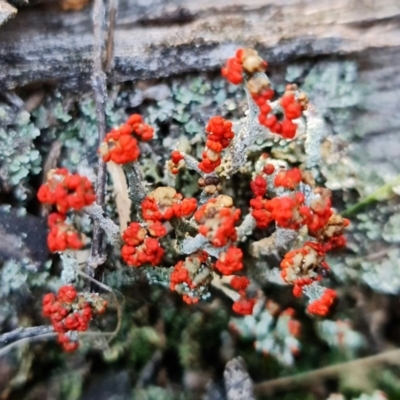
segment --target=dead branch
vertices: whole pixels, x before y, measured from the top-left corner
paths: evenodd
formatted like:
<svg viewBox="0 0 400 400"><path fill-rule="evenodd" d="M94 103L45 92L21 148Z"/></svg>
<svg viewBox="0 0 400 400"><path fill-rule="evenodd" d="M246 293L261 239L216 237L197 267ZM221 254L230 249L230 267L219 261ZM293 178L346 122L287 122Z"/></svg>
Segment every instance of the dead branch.
<svg viewBox="0 0 400 400"><path fill-rule="evenodd" d="M103 142L106 132L106 124L105 105L107 97L106 76L103 69L102 50L104 43L104 34L103 29L105 17L105 9L103 0L95 0L93 10L94 39L93 52L93 62L92 87L95 96L98 134L99 143ZM104 263L106 259L104 248L104 232L99 223L95 221L94 225L93 238L91 250L91 255L87 265L86 273L90 276L94 277L94 270ZM107 175L105 162L99 156L96 186L96 200L98 205L103 208L104 207Z"/></svg>
<svg viewBox="0 0 400 400"><path fill-rule="evenodd" d="M350 373L361 366L366 367L372 367L381 363L388 362L399 363L400 349L394 349L375 355L321 368L316 370L291 376L282 378L274 379L262 382L255 385L255 391L256 395L265 395L280 391L286 391L295 389L302 386L308 386L323 379L334 378L341 374Z"/></svg>

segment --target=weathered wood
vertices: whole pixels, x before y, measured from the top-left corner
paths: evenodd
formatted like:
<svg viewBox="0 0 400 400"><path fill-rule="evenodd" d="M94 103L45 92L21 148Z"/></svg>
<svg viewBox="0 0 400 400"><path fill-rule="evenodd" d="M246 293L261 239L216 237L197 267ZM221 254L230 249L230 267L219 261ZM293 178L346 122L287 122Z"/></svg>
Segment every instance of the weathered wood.
<svg viewBox="0 0 400 400"><path fill-rule="evenodd" d="M0 26L6 22L8 20L13 17L14 17L18 10L3 0L0 0Z"/></svg>
<svg viewBox="0 0 400 400"><path fill-rule="evenodd" d="M45 221L30 214L24 215L20 215L13 209L6 211L0 209L0 260L8 259L27 260L31 263L39 265L45 261L48 257L48 251L46 243L47 229Z"/></svg>
<svg viewBox="0 0 400 400"><path fill-rule="evenodd" d="M216 69L240 45L256 46L271 63L284 63L294 59L327 55L354 55L380 48L388 51L400 48L400 4L398 0L322 0L317 2L310 0L217 0L155 0L144 2L120 0L115 36L115 67L109 74L108 82L113 82L160 77L189 72ZM65 13L52 4L46 6L38 5L19 10L18 16L0 28L0 88L10 89L35 82L55 81L68 88L81 88L90 82L93 35L90 7L78 12Z"/></svg>

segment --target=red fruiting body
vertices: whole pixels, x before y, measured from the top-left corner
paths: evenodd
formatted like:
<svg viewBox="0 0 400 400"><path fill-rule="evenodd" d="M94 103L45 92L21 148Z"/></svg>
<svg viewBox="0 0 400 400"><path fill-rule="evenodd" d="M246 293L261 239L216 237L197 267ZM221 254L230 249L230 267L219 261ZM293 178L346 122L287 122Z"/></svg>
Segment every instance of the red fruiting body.
<svg viewBox="0 0 400 400"><path fill-rule="evenodd" d="M299 206L303 204L304 196L300 193L296 193L296 195L292 197L285 196L283 197L276 197L270 200L262 199L260 195L255 199L250 199L250 205L253 209L251 213L256 221L257 227L262 228L266 228L273 220L281 227L289 229L299 229L303 221L302 217L298 211Z"/></svg>
<svg viewBox="0 0 400 400"><path fill-rule="evenodd" d="M77 295L76 289L72 286L71 285L67 285L61 287L58 292L58 300L62 302L70 304L76 299Z"/></svg>
<svg viewBox="0 0 400 400"><path fill-rule="evenodd" d="M178 174L179 170L180 167L184 165L183 159L184 161L184 156L178 151L173 151L171 154L171 159L168 166L169 170L173 173L171 174Z"/></svg>
<svg viewBox="0 0 400 400"><path fill-rule="evenodd" d="M286 119L281 122L281 126L280 133L283 138L288 139L292 139L295 137L297 129L297 125L290 120L288 119Z"/></svg>
<svg viewBox="0 0 400 400"><path fill-rule="evenodd" d="M333 289L329 289L327 288L319 299L315 300L311 303L308 305L307 310L311 315L325 316L327 315L329 311L331 306L336 298L336 293Z"/></svg>
<svg viewBox="0 0 400 400"><path fill-rule="evenodd" d="M129 117L126 124L131 126L134 134L144 141L148 141L152 139L153 139L154 133L154 128L153 128L147 124L144 123L142 117L138 114L134 114Z"/></svg>
<svg viewBox="0 0 400 400"><path fill-rule="evenodd" d="M293 284L298 287L311 284L313 282L322 279L318 272L318 268L324 260L325 254L322 248L315 243L310 242L306 242L304 246L298 249L295 249L287 253L281 263L282 272L281 273L282 278L287 282ZM298 298L301 294L298 288L293 292Z"/></svg>
<svg viewBox="0 0 400 400"><path fill-rule="evenodd" d="M257 175L254 180L253 179L250 183L250 187L255 197L256 196L264 196L266 192L267 188L267 182L261 175Z"/></svg>
<svg viewBox="0 0 400 400"><path fill-rule="evenodd" d="M206 130L207 134L206 149L202 154L202 161L198 165L199 169L206 173L211 173L221 164L221 157L220 153L227 147L234 136L232 129L232 123L219 116L215 116L210 119L207 125Z"/></svg>
<svg viewBox="0 0 400 400"><path fill-rule="evenodd" d="M178 164L179 162L180 161L184 159L184 156L178 151L173 151L171 154L171 159L173 163Z"/></svg>
<svg viewBox="0 0 400 400"><path fill-rule="evenodd" d="M204 251L200 250L186 257L184 261L180 261L175 265L170 277L170 289L176 291L182 295L184 301L188 304L193 304L198 302L203 288L209 284L212 278L208 266L208 254Z"/></svg>
<svg viewBox="0 0 400 400"><path fill-rule="evenodd" d="M253 312L254 305L255 303L255 299L249 299L245 297L241 297L240 299L234 302L232 307L233 311L239 314L244 315L251 315Z"/></svg>
<svg viewBox="0 0 400 400"><path fill-rule="evenodd" d="M123 233L122 237L125 243L121 249L121 255L125 262L130 266L140 267L145 264L150 264L154 266L158 265L161 261L164 254L164 250L157 239L148 237L149 234L158 237L165 235L167 230L159 223L152 224L148 230L136 222L132 222Z"/></svg>
<svg viewBox="0 0 400 400"><path fill-rule="evenodd" d="M279 171L274 180L274 183L275 187L282 187L293 190L297 188L302 179L302 175L300 170L297 168L293 168L289 170L283 170Z"/></svg>
<svg viewBox="0 0 400 400"><path fill-rule="evenodd" d="M267 67L267 63L259 57L257 51L250 49L239 49L234 57L230 58L222 69L222 75L230 82L234 84L242 83L244 72L248 78L246 85L254 102L259 109L259 114L258 119L260 124L268 128L271 133L278 134L287 139L294 139L298 126L291 121L300 117L307 102L306 96L297 94L296 99L297 85L288 85L284 94L281 98L279 102L283 110L284 118L280 122L274 113L270 102L274 95L274 91L270 87L270 83L266 75L258 74L265 71ZM213 162L218 163L216 159L201 163L201 169L207 173L218 165L207 165ZM218 153L221 150L213 150ZM207 146L211 149L213 147Z"/></svg>
<svg viewBox="0 0 400 400"><path fill-rule="evenodd" d="M220 253L219 257L214 266L214 268L224 275L231 275L243 269L243 263L242 261L243 257L243 253L241 249L233 246L230 246L226 252Z"/></svg>
<svg viewBox="0 0 400 400"><path fill-rule="evenodd" d="M50 229L60 223L63 223L66 219L66 215L64 214L53 212L55 213L51 213L48 215L48 219L47 222Z"/></svg>
<svg viewBox="0 0 400 400"><path fill-rule="evenodd" d="M237 238L237 233L235 227L236 222L238 222L241 213L240 210L233 207L232 199L228 196L221 195L216 198L210 199L195 212L194 216L196 220L200 225L198 231L209 240L212 245L216 247L223 247L230 241L234 242Z"/></svg>
<svg viewBox="0 0 400 400"><path fill-rule="evenodd" d="M167 234L167 230L166 228L161 222L157 221L147 226L149 227L147 227L149 234L153 237L157 237L157 238L165 236Z"/></svg>
<svg viewBox="0 0 400 400"><path fill-rule="evenodd" d="M47 239L47 244L50 252L60 252L64 251L68 249L77 250L83 247L83 243L80 234L76 231L74 227L62 221L59 213L53 213L49 215L49 219L48 223L50 228ZM64 218L65 221L65 215Z"/></svg>
<svg viewBox="0 0 400 400"><path fill-rule="evenodd" d="M76 341L72 341L70 337L67 333L70 331L86 331L88 327L88 323L92 318L94 314L99 314L104 312L107 302L96 294L92 294L88 297L77 293L74 287L70 285L61 286L56 297L53 293L49 293L44 296L42 302L43 315L51 320L54 329L58 334L58 341L63 347L65 351L73 351L77 349L80 344Z"/></svg>
<svg viewBox="0 0 400 400"><path fill-rule="evenodd" d="M289 120L296 119L302 116L302 107L300 103L296 100L294 93L289 91L284 94L280 100L281 105L284 110L285 117Z"/></svg>
<svg viewBox="0 0 400 400"><path fill-rule="evenodd" d="M123 131L116 128L107 134L100 148L100 152L104 161L107 162L112 161L118 164L124 164L136 161L140 155L140 151L137 140L129 134L123 135Z"/></svg>
<svg viewBox="0 0 400 400"><path fill-rule="evenodd" d="M238 56L238 51L235 56L227 60L225 67L222 68L221 72L223 77L224 77L231 83L235 85L236 85L240 84L243 80L243 70L241 57ZM243 49L238 49L241 50Z"/></svg>
<svg viewBox="0 0 400 400"><path fill-rule="evenodd" d="M264 72L267 67L267 63L259 57L257 51L250 49L245 49L239 48L236 52L235 56L227 60L225 67L223 67L221 71L223 76L231 83L236 85L241 83L243 80L243 72L250 76L257 72Z"/></svg>
<svg viewBox="0 0 400 400"><path fill-rule="evenodd" d="M247 277L241 276L243 277L235 276L231 279L230 284L232 287L234 289L238 291L243 291L247 288L250 283L249 279Z"/></svg>
<svg viewBox="0 0 400 400"><path fill-rule="evenodd" d="M174 269L170 277L170 288L171 290L175 290L175 286L178 284L185 283L190 287L192 285L192 281L189 276L189 271L185 268L184 263L184 261L179 261L174 267Z"/></svg>
<svg viewBox="0 0 400 400"><path fill-rule="evenodd" d="M263 171L266 175L270 175L274 173L275 169L274 165L269 163L268 163L263 167Z"/></svg>
<svg viewBox="0 0 400 400"><path fill-rule="evenodd" d="M134 114L129 117L126 123L117 128L113 128L106 136L100 147L99 151L102 157L105 162L112 161L118 164L123 164L136 161L140 154L137 139L133 135L134 135L141 140L146 141L153 139L154 129L143 122L142 117L138 114Z"/></svg>
<svg viewBox="0 0 400 400"><path fill-rule="evenodd" d="M64 167L49 171L47 182L41 185L37 194L38 199L42 203L56 206L59 213L65 214L69 209L80 210L84 207L90 205L94 202L96 197L91 183L87 178L77 174L70 174Z"/></svg>
<svg viewBox="0 0 400 400"><path fill-rule="evenodd" d="M225 119L220 116L215 116L210 119L206 127L206 131L208 134L207 138L209 142L219 143L223 150L227 147L234 136L232 129L232 122Z"/></svg>
<svg viewBox="0 0 400 400"><path fill-rule="evenodd" d="M147 221L162 221L169 220L173 218L187 218L191 216L197 207L197 201L193 198L184 198L181 194L176 192L172 187L159 187L144 199L141 204L143 218Z"/></svg>
<svg viewBox="0 0 400 400"><path fill-rule="evenodd" d="M64 168L60 168L49 171L46 182L40 188L37 195L40 202L46 204L55 206L58 212L49 214L48 219L48 224L50 229L47 240L48 247L51 252L64 251L68 249L72 249L76 250L83 247L83 243L81 235L70 225L65 222L66 218L65 214L71 209L80 210L84 207L92 204L95 200L95 194L92 185L88 179L78 174L71 174Z"/></svg>

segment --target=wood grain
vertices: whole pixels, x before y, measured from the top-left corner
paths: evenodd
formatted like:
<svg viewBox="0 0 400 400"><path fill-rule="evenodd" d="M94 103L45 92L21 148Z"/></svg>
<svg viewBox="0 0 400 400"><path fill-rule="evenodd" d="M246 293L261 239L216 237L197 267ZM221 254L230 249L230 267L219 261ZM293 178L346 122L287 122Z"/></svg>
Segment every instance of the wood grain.
<svg viewBox="0 0 400 400"><path fill-rule="evenodd" d="M391 51L400 48L400 4L398 0L321 0L317 2L310 0L202 0L166 0L138 1L120 0L115 35L115 64L109 75L109 82L116 82L163 77L195 71L217 70L223 62L239 45L256 46L272 64L289 62L295 59L312 58L329 55L350 56L365 54L376 49ZM74 89L87 87L90 80L93 37L90 7L74 12L63 12L54 4L39 4L19 10L18 16L0 28L0 88L7 89L38 82L56 82L67 88Z"/></svg>

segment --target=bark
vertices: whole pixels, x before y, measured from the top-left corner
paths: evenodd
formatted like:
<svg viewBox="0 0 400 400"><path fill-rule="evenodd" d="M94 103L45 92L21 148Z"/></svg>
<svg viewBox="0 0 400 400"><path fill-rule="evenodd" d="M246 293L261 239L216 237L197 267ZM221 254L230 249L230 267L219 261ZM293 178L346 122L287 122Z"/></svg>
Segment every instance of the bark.
<svg viewBox="0 0 400 400"><path fill-rule="evenodd" d="M30 214L24 215L19 215L16 211L11 209L10 211L0 210L0 260L10 258L20 260L27 260L35 265L39 265L45 261L48 257L48 252L46 243L47 227L44 220Z"/></svg>
<svg viewBox="0 0 400 400"><path fill-rule="evenodd" d="M119 82L131 80L155 78L196 71L216 70L230 56L238 46L256 46L271 64L285 63L298 59L329 55L360 57L371 54L376 55L376 49L393 58L400 47L400 3L396 0L373 1L369 0L323 0L316 2L312 0L221 0L217 1L203 0L150 0L146 2L137 2L122 0L119 4L115 33L115 63L108 75L108 82ZM9 89L37 82L56 82L70 89L81 89L90 84L92 59L93 29L91 19L91 6L75 12L63 12L56 4L35 4L34 6L20 9L17 17L2 26L0 32L0 87Z"/></svg>

